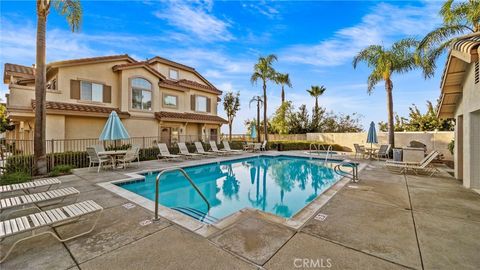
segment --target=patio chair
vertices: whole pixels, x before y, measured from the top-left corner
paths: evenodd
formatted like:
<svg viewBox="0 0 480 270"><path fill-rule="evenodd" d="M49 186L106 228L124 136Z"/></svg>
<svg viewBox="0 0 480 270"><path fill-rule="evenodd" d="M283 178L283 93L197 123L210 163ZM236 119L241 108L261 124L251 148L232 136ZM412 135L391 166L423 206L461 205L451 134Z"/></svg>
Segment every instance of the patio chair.
<svg viewBox="0 0 480 270"><path fill-rule="evenodd" d="M28 208L34 208L41 211L40 207L44 207L52 205L58 203L62 203L66 199L70 197L77 197L80 192L76 189L72 187L58 189L32 194L22 195L14 197L6 198L0 200L0 213L9 210L14 210L20 208L24 210Z"/></svg>
<svg viewBox="0 0 480 270"><path fill-rule="evenodd" d="M262 145L260 147L260 151L266 151L267 143L266 139L265 141L263 141Z"/></svg>
<svg viewBox="0 0 480 270"><path fill-rule="evenodd" d="M362 159L363 157L364 159L367 154L366 150L365 150L364 146L360 146L359 144L354 144L355 152L355 160L357 157L357 155L361 155Z"/></svg>
<svg viewBox="0 0 480 270"><path fill-rule="evenodd" d="M157 156L158 159L164 158L165 159L168 161L169 160L177 160L181 159L182 156L181 155L173 154L170 153L168 148L166 144L164 143L161 143L157 144L157 148L158 147L160 152Z"/></svg>
<svg viewBox="0 0 480 270"><path fill-rule="evenodd" d="M51 189L53 187L55 187L61 184L60 180L56 178L46 178L48 179L44 179L27 182L17 184L13 184L5 185L0 186L0 194L5 193L13 192L22 191L27 194L31 193L32 191L37 192L41 190L43 191L47 191Z"/></svg>
<svg viewBox="0 0 480 270"><path fill-rule="evenodd" d="M427 155L424 159L417 163L413 162L393 161L387 160L385 164L386 168L394 172L405 173L412 171L417 175L422 174L426 174L432 176L439 170L430 163L440 154L436 151L432 151L431 153Z"/></svg>
<svg viewBox="0 0 480 270"><path fill-rule="evenodd" d="M196 150L198 154L207 155L217 155L217 153L211 152L207 152L205 151L201 142L194 142L194 144L196 148Z"/></svg>
<svg viewBox="0 0 480 270"><path fill-rule="evenodd" d="M212 152L222 155L227 154L229 154L232 153L225 150L219 150L217 146L215 141L209 141L210 146L211 150L211 152Z"/></svg>
<svg viewBox="0 0 480 270"><path fill-rule="evenodd" d="M246 151L253 150L254 146L254 143L252 142L244 142L243 149L243 151Z"/></svg>
<svg viewBox="0 0 480 270"><path fill-rule="evenodd" d="M97 174L105 163L105 165L110 165L113 167L115 162L111 156L99 156L97 151L96 151L95 147L87 147L86 150L89 160L89 169L96 164L98 164Z"/></svg>
<svg viewBox="0 0 480 270"><path fill-rule="evenodd" d="M101 152L105 152L106 151L104 145L102 144L96 144L98 145L93 145L93 146L97 152L97 153Z"/></svg>
<svg viewBox="0 0 480 270"><path fill-rule="evenodd" d="M254 143L253 145L252 152L254 152L261 151L262 147L262 143Z"/></svg>
<svg viewBox="0 0 480 270"><path fill-rule="evenodd" d="M123 169L127 168L127 164L130 164L136 160L137 162L137 167L139 167L139 152L140 148L138 146L134 145L129 149L127 150L126 154L119 159L117 159L117 162L122 164Z"/></svg>
<svg viewBox="0 0 480 270"><path fill-rule="evenodd" d="M380 147L378 151L374 154L378 161L381 157L382 158L388 159L388 156L390 148L390 144L386 145L380 145Z"/></svg>
<svg viewBox="0 0 480 270"><path fill-rule="evenodd" d="M187 158L191 158L200 157L203 155L195 153L190 153L185 143L183 142L178 142L177 144L179 149L179 153Z"/></svg>
<svg viewBox="0 0 480 270"><path fill-rule="evenodd" d="M69 205L62 207L44 211L7 220L0 222L0 241L12 237L29 232L31 233L31 235L23 237L16 241L7 250L6 248L2 250L2 254L6 254L0 259L0 264L5 261L17 244L45 234L50 234L59 241L62 242L68 241L90 233L95 227L103 210L102 207L93 201L89 200ZM58 227L74 222L78 221L83 218L94 215L94 214L98 214L93 224L89 229L85 231L66 238L61 238L52 230L44 231L47 229ZM43 232L35 233L40 230L44 230Z"/></svg>
<svg viewBox="0 0 480 270"><path fill-rule="evenodd" d="M243 151L241 150L231 149L231 148L228 141L224 140L223 142L224 148L224 150L229 152L236 153L243 153Z"/></svg>

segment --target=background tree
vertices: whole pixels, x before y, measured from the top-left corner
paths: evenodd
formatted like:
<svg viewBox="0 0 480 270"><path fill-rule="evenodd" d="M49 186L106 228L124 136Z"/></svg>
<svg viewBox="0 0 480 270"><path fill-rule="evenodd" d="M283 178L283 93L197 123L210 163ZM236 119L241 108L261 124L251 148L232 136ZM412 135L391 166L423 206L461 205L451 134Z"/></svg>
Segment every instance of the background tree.
<svg viewBox="0 0 480 270"><path fill-rule="evenodd" d="M461 1L447 0L443 5L439 13L443 19L443 24L426 35L419 43L418 47L422 61L428 61L432 69L431 73L435 67L434 63L442 53L446 51L457 39L458 36L470 33L480 33L480 1L476 0Z"/></svg>
<svg viewBox="0 0 480 270"><path fill-rule="evenodd" d="M8 130L12 130L16 127L12 126L9 119L7 118L6 109L5 105L1 104L0 105L0 133L2 133Z"/></svg>
<svg viewBox="0 0 480 270"><path fill-rule="evenodd" d="M37 10L37 26L36 49L35 89L35 120L34 143L34 154L35 168L34 173L43 175L47 173L45 136L46 114L46 50L46 21L52 5L59 14L66 17L67 23L70 25L72 32L78 31L82 16L82 8L79 0L36 0Z"/></svg>
<svg viewBox="0 0 480 270"><path fill-rule="evenodd" d="M276 73L274 67L273 69L272 63L278 59L274 54L271 54L266 57L259 57L258 62L254 66L254 72L251 77L251 83L256 84L258 80L262 80L263 92L264 120L263 118L264 126L264 132L265 140L269 141L268 140L268 129L267 124L268 126L267 111L267 81L275 81L275 77Z"/></svg>
<svg viewBox="0 0 480 270"><path fill-rule="evenodd" d="M305 104L303 104L299 107L298 111L292 113L288 122L289 124L290 133L293 134L303 134L309 132L310 132L310 123L309 116L307 108Z"/></svg>
<svg viewBox="0 0 480 270"><path fill-rule="evenodd" d="M277 109L272 119L271 120L271 126L275 133L280 134L288 134L290 131L289 124L287 118L291 115L292 111L292 103L289 101L285 102L283 102Z"/></svg>
<svg viewBox="0 0 480 270"><path fill-rule="evenodd" d="M312 119L312 124L311 122L312 127L312 131L316 132L320 131L319 128L321 115L325 112L321 110L318 104L318 99L326 90L327 89L323 86L311 86L311 89L306 90L310 95L311 96L315 98L315 105L313 110Z"/></svg>
<svg viewBox="0 0 480 270"><path fill-rule="evenodd" d="M388 132L388 141L391 146L394 147L394 132L393 109L393 96L392 98L393 84L391 78L393 73L404 73L419 67L421 67L426 75L429 69L422 61L418 61L418 55L414 52L418 45L418 41L408 38L395 42L389 49L381 45L372 45L360 51L353 59L353 66L355 69L360 62L364 62L372 71L368 78L368 86L367 90L370 95L377 84L383 80L385 84L385 88L387 95Z"/></svg>
<svg viewBox="0 0 480 270"><path fill-rule="evenodd" d="M225 110L229 127L229 141L231 141L232 131L232 127L233 121L236 115L240 108L240 101L239 97L240 93L239 92L235 93L231 92L227 92L224 96L223 101L224 110Z"/></svg>
<svg viewBox="0 0 480 270"><path fill-rule="evenodd" d="M260 134L260 109L263 103L263 101L261 97L259 96L255 96L250 100L249 105L250 107L252 103L256 103L257 105L257 117L256 121L257 123L256 130L257 128L257 133ZM257 136L257 139L259 143L260 141L260 136Z"/></svg>
<svg viewBox="0 0 480 270"><path fill-rule="evenodd" d="M283 74L281 73L277 73L275 79L276 83L281 85L282 90L281 91L281 99L282 105L285 101L285 94L284 87L287 86L291 89L292 85L288 73Z"/></svg>

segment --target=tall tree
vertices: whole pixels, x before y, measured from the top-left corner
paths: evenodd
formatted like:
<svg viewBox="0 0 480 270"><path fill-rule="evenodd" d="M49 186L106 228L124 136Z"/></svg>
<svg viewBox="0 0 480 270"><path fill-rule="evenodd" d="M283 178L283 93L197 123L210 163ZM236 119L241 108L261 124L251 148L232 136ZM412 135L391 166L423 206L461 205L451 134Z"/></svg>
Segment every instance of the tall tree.
<svg viewBox="0 0 480 270"><path fill-rule="evenodd" d="M259 137L260 131L260 109L263 103L263 101L261 97L259 96L254 96L250 101L249 105L250 107L252 103L256 103L257 105L257 124L256 126L258 135L257 138L258 142L260 142L260 135Z"/></svg>
<svg viewBox="0 0 480 270"><path fill-rule="evenodd" d="M274 131L279 134L288 134L290 131L289 124L287 121L287 119L291 118L292 111L293 109L292 102L290 101L286 101L279 106L271 120L271 126Z"/></svg>
<svg viewBox="0 0 480 270"><path fill-rule="evenodd" d="M275 77L275 79L276 83L281 85L282 90L281 91L281 97L282 105L285 101L285 92L284 87L287 86L291 88L292 86L288 73L283 74L281 73L277 73Z"/></svg>
<svg viewBox="0 0 480 270"><path fill-rule="evenodd" d="M263 91L264 123L264 132L265 140L268 141L268 129L267 124L268 126L267 113L267 81L274 81L275 83L275 78L276 72L272 65L277 58L273 53L265 57L259 57L258 62L254 66L254 71L250 79L252 84L256 84L258 80L262 80Z"/></svg>
<svg viewBox="0 0 480 270"><path fill-rule="evenodd" d="M224 110L225 110L227 117L229 128L229 141L231 141L232 131L232 127L233 121L236 115L236 114L240 108L240 101L239 97L240 93L239 92L235 93L231 92L227 92L224 96L223 101Z"/></svg>
<svg viewBox="0 0 480 270"><path fill-rule="evenodd" d="M46 114L46 27L47 15L49 14L51 5L53 5L54 9L61 15L66 17L67 23L70 25L72 32L78 31L80 25L82 16L82 8L79 0L36 0L37 12L37 26L36 49L35 89L35 120L34 143L35 174L43 175L47 173L47 165L45 144Z"/></svg>
<svg viewBox="0 0 480 270"><path fill-rule="evenodd" d="M372 71L368 78L368 85L367 90L370 95L375 87L380 81L384 81L387 95L388 132L388 141L394 148L394 140L393 99L392 95L393 87L393 83L391 79L392 74L397 73L405 73L421 66L425 74L429 67L423 66L424 61L418 61L418 55L414 52L418 45L418 41L408 38L395 42L390 48L386 48L382 45L372 45L360 51L353 59L353 66L355 69L360 62L364 62Z"/></svg>
<svg viewBox="0 0 480 270"><path fill-rule="evenodd" d="M480 0L474 0L462 1L446 0L439 12L443 19L443 24L426 35L419 43L418 48L423 60L431 62L429 64L432 68L431 73L435 67L434 61L456 41L458 36L470 33L480 33Z"/></svg>
<svg viewBox="0 0 480 270"><path fill-rule="evenodd" d="M326 89L323 85L321 86L311 86L311 89L306 90L310 95L311 96L315 98L315 106L313 110L312 121L312 131L319 131L320 116L321 112L320 108L318 104L318 99L326 90Z"/></svg>

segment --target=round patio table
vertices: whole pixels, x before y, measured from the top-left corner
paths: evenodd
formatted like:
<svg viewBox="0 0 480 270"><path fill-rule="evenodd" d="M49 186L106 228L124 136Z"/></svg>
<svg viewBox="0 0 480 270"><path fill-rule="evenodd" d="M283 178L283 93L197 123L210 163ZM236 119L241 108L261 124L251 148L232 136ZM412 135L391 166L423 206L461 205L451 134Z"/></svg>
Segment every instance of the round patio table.
<svg viewBox="0 0 480 270"><path fill-rule="evenodd" d="M127 150L113 150L109 151L104 151L98 152L98 155L101 156L109 156L114 160L115 164L114 164L113 168L118 168L116 163L119 156L124 156L127 152Z"/></svg>

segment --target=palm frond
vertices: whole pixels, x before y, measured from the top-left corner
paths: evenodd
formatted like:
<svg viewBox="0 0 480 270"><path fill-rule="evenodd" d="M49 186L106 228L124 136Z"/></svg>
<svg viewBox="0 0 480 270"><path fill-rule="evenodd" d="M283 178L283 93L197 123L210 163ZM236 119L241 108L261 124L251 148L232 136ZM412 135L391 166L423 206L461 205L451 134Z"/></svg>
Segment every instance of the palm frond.
<svg viewBox="0 0 480 270"><path fill-rule="evenodd" d="M81 23L82 17L82 9L81 4L79 0L54 0L53 3L52 3L55 9L60 15L65 16L67 21L71 28L72 32L78 31Z"/></svg>
<svg viewBox="0 0 480 270"><path fill-rule="evenodd" d="M368 94L371 94L373 91L376 85L382 80L383 80L383 77L381 73L377 71L373 71L369 76L367 80L367 90Z"/></svg>
<svg viewBox="0 0 480 270"><path fill-rule="evenodd" d="M452 37L460 35L466 33L464 32L473 31L468 26L464 25L457 24L455 25L444 25L436 29L429 33L422 39L418 45L418 49L421 53L427 51L438 44L444 42Z"/></svg>
<svg viewBox="0 0 480 270"><path fill-rule="evenodd" d="M366 62L369 67L374 66L377 61L379 56L384 52L383 47L379 45L371 45L366 48L360 51L354 58L352 63L354 68L361 62Z"/></svg>

